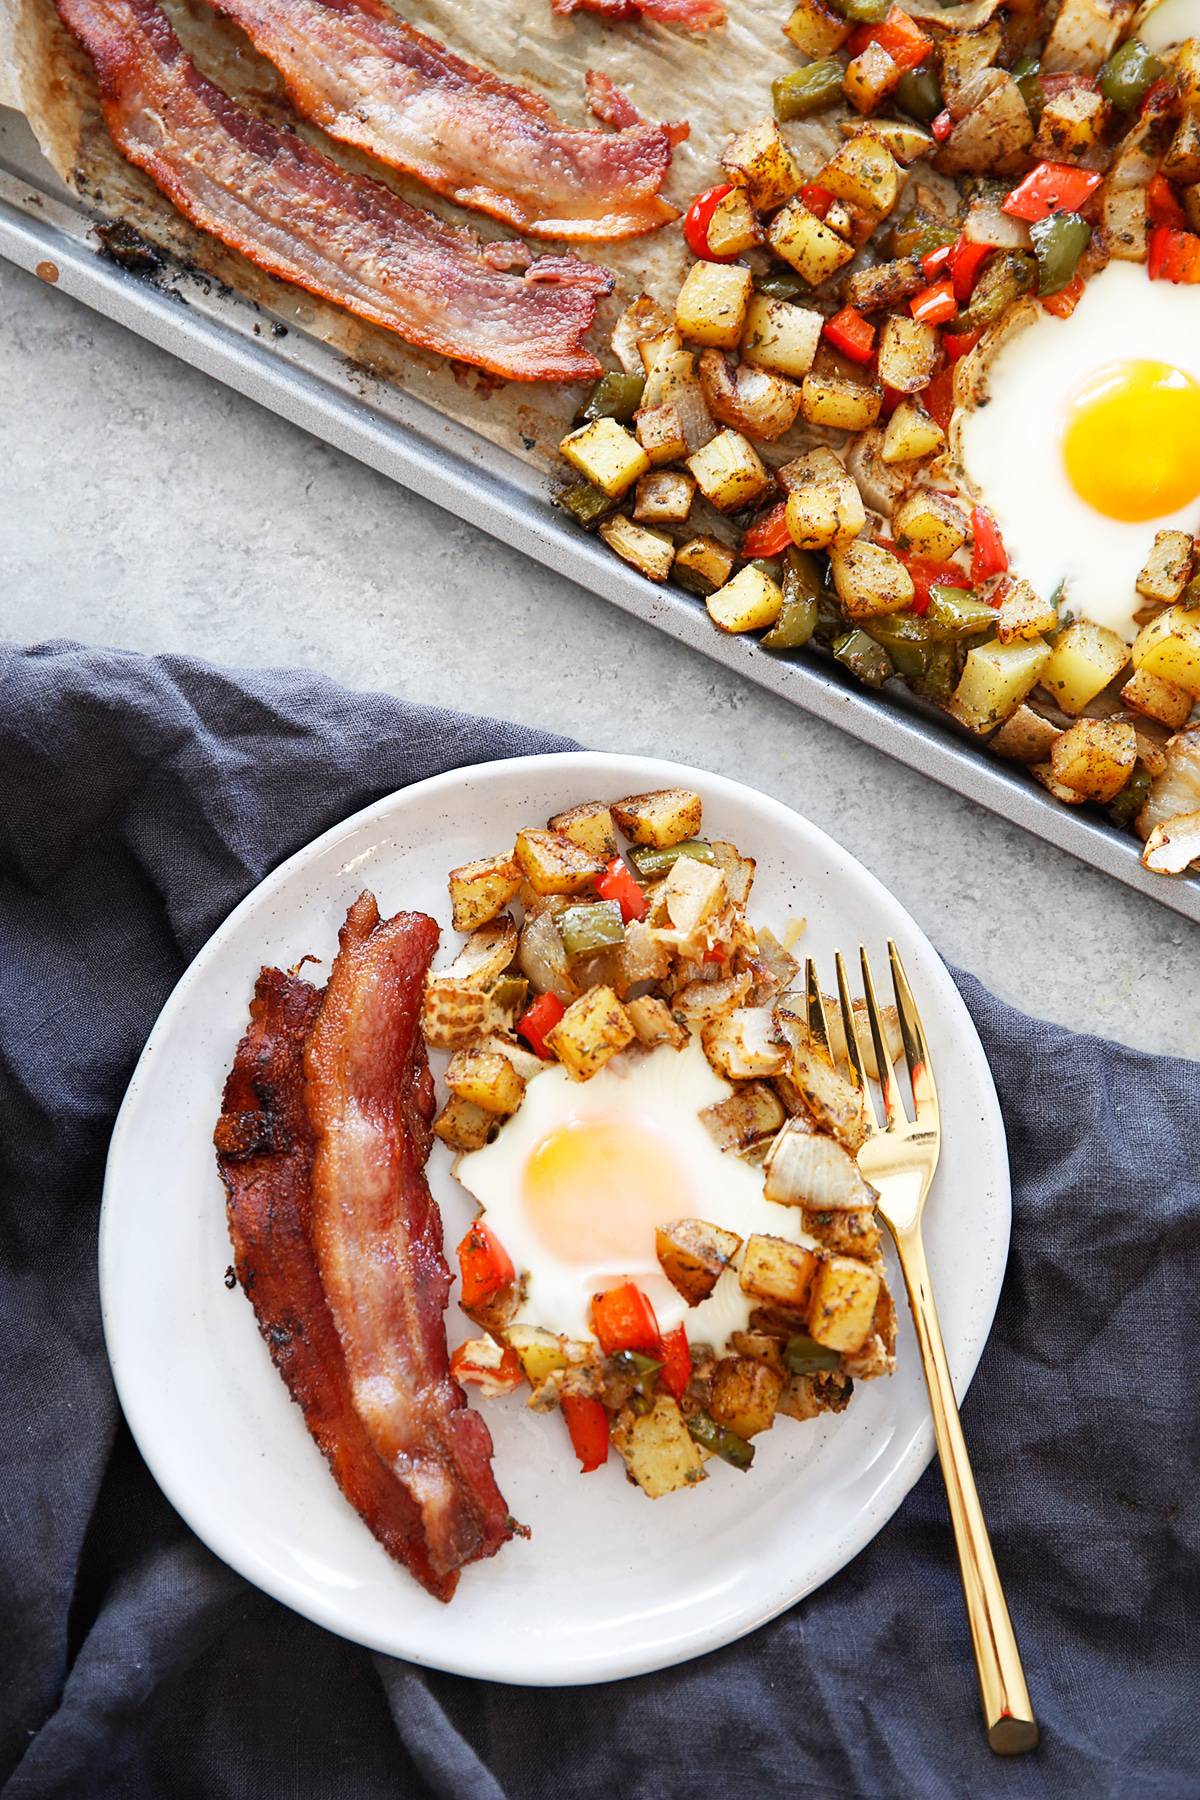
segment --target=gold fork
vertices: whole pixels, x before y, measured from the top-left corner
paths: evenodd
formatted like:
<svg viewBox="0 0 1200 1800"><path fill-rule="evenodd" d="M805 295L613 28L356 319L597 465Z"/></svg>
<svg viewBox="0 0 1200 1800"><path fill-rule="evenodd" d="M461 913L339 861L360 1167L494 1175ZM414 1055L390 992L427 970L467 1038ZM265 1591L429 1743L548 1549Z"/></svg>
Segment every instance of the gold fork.
<svg viewBox="0 0 1200 1800"><path fill-rule="evenodd" d="M925 1033L895 944L888 945L901 1036L912 1087L915 1120L909 1120L894 1077L865 948L860 953L865 1002L886 1121L881 1126L867 1085L863 1054L841 954L836 955L838 991L850 1067L862 1095L869 1135L858 1153L859 1167L878 1192L877 1210L893 1236L904 1277L920 1350L956 1545L989 1745L999 1755L1029 1752L1038 1742L1038 1729L967 1452L934 1301L921 1232L923 1206L937 1166L941 1134L937 1093ZM829 1037L824 1006L811 958L806 963L806 993L809 1030L828 1053Z"/></svg>

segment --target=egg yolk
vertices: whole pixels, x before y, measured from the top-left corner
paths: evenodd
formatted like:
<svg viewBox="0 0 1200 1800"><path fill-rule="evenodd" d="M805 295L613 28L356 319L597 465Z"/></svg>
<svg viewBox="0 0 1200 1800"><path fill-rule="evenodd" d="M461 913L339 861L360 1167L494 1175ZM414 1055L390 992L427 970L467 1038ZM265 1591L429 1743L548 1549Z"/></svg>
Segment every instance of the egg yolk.
<svg viewBox="0 0 1200 1800"><path fill-rule="evenodd" d="M1154 361L1127 361L1101 368L1072 394L1061 440L1067 475L1079 497L1105 517L1139 523L1176 512L1200 495L1200 384L1182 369Z"/></svg>
<svg viewBox="0 0 1200 1800"><path fill-rule="evenodd" d="M624 1120L573 1119L548 1134L529 1159L524 1174L523 1205L542 1246L561 1263L618 1279L657 1269L654 1228L689 1213L686 1180L664 1134L653 1127Z"/></svg>

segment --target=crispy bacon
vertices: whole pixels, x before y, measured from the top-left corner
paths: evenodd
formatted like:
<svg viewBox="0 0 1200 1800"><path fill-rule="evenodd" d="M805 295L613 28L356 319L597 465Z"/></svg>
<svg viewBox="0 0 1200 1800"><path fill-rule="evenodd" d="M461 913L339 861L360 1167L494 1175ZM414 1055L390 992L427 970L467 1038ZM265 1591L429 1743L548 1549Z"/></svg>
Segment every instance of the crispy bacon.
<svg viewBox="0 0 1200 1800"><path fill-rule="evenodd" d="M543 97L489 74L403 22L380 0L209 0L214 8L235 22L279 72L298 111L331 135L424 182L440 194L534 236L579 241L616 240L646 233L679 215L658 193L671 164L672 140L666 128L635 117L619 135L569 128L559 120Z"/></svg>
<svg viewBox="0 0 1200 1800"><path fill-rule="evenodd" d="M536 279L537 263L522 277L492 267L478 238L406 203L381 183L347 171L293 134L239 106L197 70L154 0L58 0L59 12L95 62L105 123L122 153L145 172L188 219L267 270L398 334L410 343L514 379L568 381L599 374L599 364L583 344L597 304L597 286L611 287L611 276L589 264L574 264L578 279L564 279L562 258L553 282Z"/></svg>
<svg viewBox="0 0 1200 1800"><path fill-rule="evenodd" d="M604 72L590 69L585 72L585 90L589 108L593 115L605 123L624 130L643 122L643 116L626 93ZM685 121L665 122L662 127L672 147L688 138L691 126Z"/></svg>
<svg viewBox="0 0 1200 1800"><path fill-rule="evenodd" d="M381 923L374 897L364 892L350 909L340 935L340 950L305 1052L307 1110L317 1140L313 1172L313 1239L322 1282L345 1353L355 1405L383 1461L405 1487L419 1509L431 1565L442 1574L494 1553L516 1530L494 1479L489 1429L450 1375L443 1318L451 1280L442 1249L441 1221L424 1176L435 1097L419 1022L423 980L438 939L438 926L423 914L400 913Z"/></svg>
<svg viewBox="0 0 1200 1800"><path fill-rule="evenodd" d="M552 11L557 15L566 16L580 10L589 11L613 22L627 22L646 17L665 24L678 24L695 31L721 26L725 23L726 15L723 0L551 0Z"/></svg>
<svg viewBox="0 0 1200 1800"><path fill-rule="evenodd" d="M266 967L260 973L250 1011L250 1025L237 1050L214 1136L218 1164L227 1194L227 1215L237 1274L277 1368L342 1491L383 1546L437 1598L447 1601L455 1590L457 1575L432 1569L425 1546L420 1513L407 1490L383 1464L354 1406L342 1347L322 1289L309 1234L313 1140L304 1105L303 1044L320 1008L321 994L304 981Z"/></svg>

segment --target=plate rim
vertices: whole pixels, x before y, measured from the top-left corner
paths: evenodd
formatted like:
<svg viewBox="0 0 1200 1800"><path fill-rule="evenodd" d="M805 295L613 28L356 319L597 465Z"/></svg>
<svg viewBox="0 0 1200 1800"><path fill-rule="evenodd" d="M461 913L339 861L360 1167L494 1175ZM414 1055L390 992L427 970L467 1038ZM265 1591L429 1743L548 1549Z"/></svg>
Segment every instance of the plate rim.
<svg viewBox="0 0 1200 1800"><path fill-rule="evenodd" d="M104 1344L122 1414L150 1475L187 1526L214 1555L272 1599L350 1643L423 1667L518 1687L565 1687L621 1680L680 1665L740 1640L802 1601L848 1566L886 1526L934 1458L932 1418L926 1417L897 1462L884 1499L874 1496L855 1514L855 1530L832 1544L803 1584L787 1586L731 1629L726 1621L667 1651L652 1645L633 1655L603 1654L565 1667L551 1649L539 1663L497 1673L494 1663L465 1643L462 1655L423 1654L419 1643L398 1649L394 1639L368 1629L352 1629L314 1594L287 1592L273 1570L261 1566L252 1543L207 1514L202 1525L180 1483L160 1471L153 1432L145 1423L119 1349L113 1269L119 1205L115 1191L144 1076L179 1012L241 917L284 887L297 867L416 796L434 799L466 782L520 768L536 776L595 763L617 765L661 783L667 773L682 786L690 778L708 794L723 790L788 815L811 833L815 844L850 862L882 905L904 920L942 969L985 1078L980 1096L989 1116L980 1121L997 1148L997 1269L991 1306L978 1310L978 1338L955 1389L960 1407L990 1339L1011 1247L1012 1195L1006 1131L990 1066L974 1022L942 957L922 927L873 870L788 802L731 777L667 758L585 749L542 752L464 763L393 790L342 818L289 854L232 907L188 963L160 1009L132 1071L115 1120L106 1155L98 1230L98 1280Z"/></svg>

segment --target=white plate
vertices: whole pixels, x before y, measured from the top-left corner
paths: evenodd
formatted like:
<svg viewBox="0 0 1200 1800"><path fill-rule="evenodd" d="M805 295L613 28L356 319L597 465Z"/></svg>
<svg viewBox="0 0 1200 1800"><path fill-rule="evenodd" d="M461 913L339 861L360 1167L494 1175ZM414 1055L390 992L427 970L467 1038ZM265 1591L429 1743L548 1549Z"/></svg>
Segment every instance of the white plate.
<svg viewBox="0 0 1200 1800"><path fill-rule="evenodd" d="M731 839L759 861L751 915L780 928L795 913L809 920L802 946L829 975L833 949L866 942L882 972L886 937L897 940L925 1019L943 1105L946 1143L927 1214L928 1247L952 1370L960 1395L973 1374L994 1315L1007 1252L1011 1202L1003 1124L982 1048L951 979L926 937L878 881L820 831L774 800L717 776L651 759L580 753L499 762L450 773L399 792L330 831L277 870L238 906L187 970L161 1014L132 1079L111 1143L100 1230L100 1275L105 1333L120 1399L143 1456L168 1497L205 1543L249 1580L321 1625L369 1647L452 1672L515 1683L563 1685L614 1679L665 1667L725 1644L777 1614L839 1571L883 1526L929 1461L933 1440L912 1330L904 1314L895 1377L859 1386L845 1415L805 1425L787 1421L758 1441L754 1469L744 1476L717 1463L702 1486L650 1503L625 1482L618 1460L582 1478L558 1418L530 1415L517 1396L487 1405L501 1490L534 1536L467 1570L449 1607L430 1599L381 1549L336 1488L270 1361L245 1298L222 1283L231 1255L211 1141L223 1084L260 964L293 965L305 951L331 958L347 904L368 885L385 911L424 908L448 926L447 869L511 843L516 829L582 799L679 784L702 792L707 832ZM437 1144L429 1173L452 1247L473 1212ZM467 1334L453 1301L448 1319L453 1342Z"/></svg>

